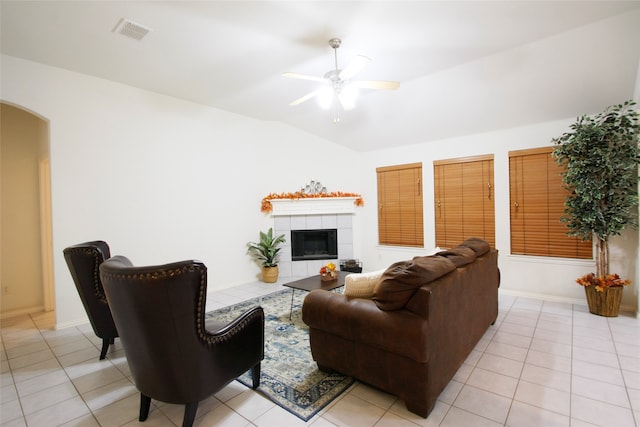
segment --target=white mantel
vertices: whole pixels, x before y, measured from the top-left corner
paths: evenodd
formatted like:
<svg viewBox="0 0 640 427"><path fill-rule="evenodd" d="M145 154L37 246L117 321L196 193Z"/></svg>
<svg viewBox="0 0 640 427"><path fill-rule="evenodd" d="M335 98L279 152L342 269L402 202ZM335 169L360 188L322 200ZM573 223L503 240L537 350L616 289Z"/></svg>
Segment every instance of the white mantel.
<svg viewBox="0 0 640 427"><path fill-rule="evenodd" d="M316 198L288 199L269 199L272 206L272 210L271 215L276 216L314 215L335 214L354 214L356 209L355 201L358 197L320 197Z"/></svg>

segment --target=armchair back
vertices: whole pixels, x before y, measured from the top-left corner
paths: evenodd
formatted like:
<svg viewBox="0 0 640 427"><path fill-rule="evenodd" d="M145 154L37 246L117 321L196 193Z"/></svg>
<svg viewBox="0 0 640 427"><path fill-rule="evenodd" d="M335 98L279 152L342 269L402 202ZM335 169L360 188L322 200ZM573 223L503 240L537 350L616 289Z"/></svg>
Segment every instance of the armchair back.
<svg viewBox="0 0 640 427"><path fill-rule="evenodd" d="M100 265L100 274L121 338L134 382L142 394L140 421L145 420L150 398L173 404L186 404L184 426L193 422L198 402L218 391L248 370L252 370L254 387L258 387L264 344L264 314L261 307L251 309L230 323L206 323L204 318L207 292L207 268L202 262L190 260L155 266L135 267L127 257L115 256Z"/></svg>
<svg viewBox="0 0 640 427"><path fill-rule="evenodd" d="M103 339L102 349L100 355L101 360L105 358L109 345L113 343L118 334L99 275L99 267L106 259L110 258L110 250L108 244L103 241L90 241L65 248L63 251L66 262L79 295L96 336Z"/></svg>

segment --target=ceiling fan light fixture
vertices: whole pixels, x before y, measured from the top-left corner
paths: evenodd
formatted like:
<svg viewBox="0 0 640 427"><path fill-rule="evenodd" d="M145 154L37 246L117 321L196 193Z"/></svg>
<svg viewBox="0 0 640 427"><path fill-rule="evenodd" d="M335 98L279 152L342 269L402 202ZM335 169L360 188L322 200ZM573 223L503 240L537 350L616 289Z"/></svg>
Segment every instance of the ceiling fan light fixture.
<svg viewBox="0 0 640 427"><path fill-rule="evenodd" d="M348 84L343 86L338 94L337 94L343 109L348 111L354 109L356 100L358 96L358 90L354 85Z"/></svg>
<svg viewBox="0 0 640 427"><path fill-rule="evenodd" d="M329 110L333 104L334 98L334 89L328 86L325 86L319 90L317 97L318 102L321 108Z"/></svg>

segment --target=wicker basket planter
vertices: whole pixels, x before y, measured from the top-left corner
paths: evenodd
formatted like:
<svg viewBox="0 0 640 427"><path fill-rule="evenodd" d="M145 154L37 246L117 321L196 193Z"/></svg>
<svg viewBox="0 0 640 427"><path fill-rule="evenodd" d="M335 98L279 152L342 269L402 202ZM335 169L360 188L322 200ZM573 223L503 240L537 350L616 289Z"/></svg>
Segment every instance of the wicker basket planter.
<svg viewBox="0 0 640 427"><path fill-rule="evenodd" d="M607 317L617 317L619 312L622 297L623 287L607 287L604 291L600 292L595 289L595 286L586 286L584 287L590 313Z"/></svg>
<svg viewBox="0 0 640 427"><path fill-rule="evenodd" d="M273 266L275 267L262 267L262 271L263 281L266 283L274 283L277 281L279 274L279 270L278 266Z"/></svg>

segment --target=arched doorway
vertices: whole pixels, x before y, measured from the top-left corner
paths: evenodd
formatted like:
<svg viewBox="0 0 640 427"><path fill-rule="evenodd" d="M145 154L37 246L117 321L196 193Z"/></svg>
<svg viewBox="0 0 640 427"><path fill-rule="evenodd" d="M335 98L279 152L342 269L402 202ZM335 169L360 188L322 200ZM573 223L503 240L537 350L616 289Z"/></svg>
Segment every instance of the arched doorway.
<svg viewBox="0 0 640 427"><path fill-rule="evenodd" d="M1 135L0 139L1 179L1 261L1 283L2 301L0 307L1 318L40 311L49 311L54 309L54 297L49 154L49 123L36 115L15 106L0 102Z"/></svg>

